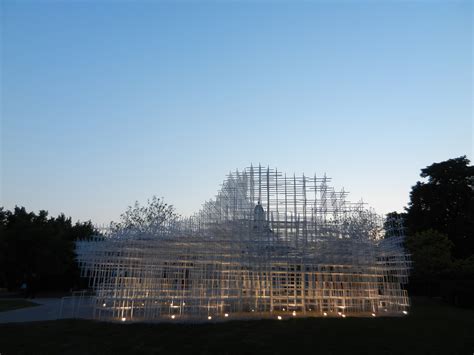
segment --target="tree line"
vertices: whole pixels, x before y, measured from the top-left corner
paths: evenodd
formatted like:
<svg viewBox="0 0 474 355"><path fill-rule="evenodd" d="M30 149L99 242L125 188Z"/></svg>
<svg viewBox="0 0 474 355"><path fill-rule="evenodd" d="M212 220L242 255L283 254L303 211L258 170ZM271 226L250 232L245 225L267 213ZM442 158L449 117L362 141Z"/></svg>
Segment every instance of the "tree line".
<svg viewBox="0 0 474 355"><path fill-rule="evenodd" d="M0 288L15 290L22 288L29 290L32 297L36 291L52 290L57 291L82 287L78 266L75 260L74 248L76 240L89 238L97 233L91 222L78 222L73 224L71 219L62 214L57 217L48 217L48 212L43 210L37 214L33 212L27 212L24 207L16 207L11 211L0 208Z"/></svg>
<svg viewBox="0 0 474 355"><path fill-rule="evenodd" d="M409 286L412 293L434 296L442 296L448 300L461 305L469 305L474 297L474 168L466 156L456 158L433 164L421 170L420 176L426 180L416 182L412 188L408 205L403 213L391 212L388 217L403 218L406 229L406 247L410 253L413 263Z"/></svg>
<svg viewBox="0 0 474 355"><path fill-rule="evenodd" d="M447 298L454 298L454 303L464 303L463 299L474 297L474 194L474 168L465 156L433 164L421 170L420 176L426 180L417 182L412 188L408 205L403 213L394 212L387 214L388 218L402 219L406 228L406 237L405 242L413 262L413 267L410 278L410 292L429 295L441 295L448 294ZM24 207L16 207L11 211L0 208L0 288L19 289L23 283L36 284L43 290L65 290L85 286L84 281L80 279L74 252L74 241L81 239L86 239L98 234L91 222L78 222L74 224L63 213L57 217L48 217L48 212L43 210L38 213L27 212ZM167 221L173 221L178 217L172 205L168 205L161 199L154 197L146 206L141 206L137 203L126 210L119 223L112 223L111 227L116 231L125 230L143 233L164 227Z"/></svg>

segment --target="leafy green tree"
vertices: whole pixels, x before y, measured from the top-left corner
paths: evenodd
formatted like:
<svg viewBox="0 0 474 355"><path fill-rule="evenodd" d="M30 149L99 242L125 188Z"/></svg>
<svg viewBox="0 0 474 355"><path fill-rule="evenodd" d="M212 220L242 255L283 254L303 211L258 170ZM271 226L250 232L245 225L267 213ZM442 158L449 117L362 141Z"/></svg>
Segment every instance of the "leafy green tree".
<svg viewBox="0 0 474 355"><path fill-rule="evenodd" d="M436 230L446 235L453 244L453 255L458 258L466 258L474 254L474 166L469 166L470 160L463 156L442 162L433 164L423 169L420 176L428 180L424 182L417 182L412 189L406 216L406 224L409 234L413 234L430 229Z"/></svg>
<svg viewBox="0 0 474 355"><path fill-rule="evenodd" d="M406 243L407 248L411 254L414 268L412 275L414 278L423 279L431 279L438 278L450 270L453 265L451 251L453 247L453 243L447 238L447 236L434 230L428 230L407 236L405 243Z"/></svg>
<svg viewBox="0 0 474 355"><path fill-rule="evenodd" d="M88 238L97 233L90 222L72 224L71 219L62 214L55 218L48 215L47 211L41 211L37 214L28 211L23 207L15 207L13 211L0 209L0 287L16 288L22 283L31 279L37 284L37 288L55 290L68 289L79 282L79 271L75 261L74 246L74 240Z"/></svg>
<svg viewBox="0 0 474 355"><path fill-rule="evenodd" d="M161 199L155 196L153 196L151 200L147 200L147 204L145 206L141 206L137 200L132 208L130 205L125 212L120 217L120 222L111 225L113 231L118 232L126 231L141 234L152 234L159 233L178 220L179 216L175 211L174 206L166 203Z"/></svg>
<svg viewBox="0 0 474 355"><path fill-rule="evenodd" d="M474 255L473 255L465 259L462 259L454 260L453 269L454 275L456 278L463 279L469 279L473 280L474 278Z"/></svg>
<svg viewBox="0 0 474 355"><path fill-rule="evenodd" d="M385 238L395 237L400 236L404 236L405 234L404 222L406 214L394 211L387 214L384 222Z"/></svg>

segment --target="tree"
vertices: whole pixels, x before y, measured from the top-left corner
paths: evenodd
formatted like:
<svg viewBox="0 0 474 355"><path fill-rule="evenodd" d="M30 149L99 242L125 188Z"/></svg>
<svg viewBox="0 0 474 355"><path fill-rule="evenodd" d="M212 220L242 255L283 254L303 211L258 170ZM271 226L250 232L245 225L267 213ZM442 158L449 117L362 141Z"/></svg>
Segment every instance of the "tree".
<svg viewBox="0 0 474 355"><path fill-rule="evenodd" d="M417 182L410 194L410 201L407 209L406 222L408 233L412 235L429 229L433 229L446 235L453 244L453 255L458 258L466 258L474 254L474 166L469 166L470 160L463 156L442 162L433 164L421 170L420 176L429 180L425 182Z"/></svg>
<svg viewBox="0 0 474 355"><path fill-rule="evenodd" d="M405 213L399 213L394 211L387 214L384 223L385 238L401 236L405 235L404 230L404 222L406 215Z"/></svg>
<svg viewBox="0 0 474 355"><path fill-rule="evenodd" d="M55 218L53 217L48 218L48 212L43 210L36 214L32 212L27 212L24 207L15 207L13 211L6 211L0 208L0 287L6 287L13 290L28 279L34 278L41 289L58 290L66 290L79 283L79 271L75 260L74 247L74 240L88 238L97 233L90 222L72 224L71 219L62 214Z"/></svg>
<svg viewBox="0 0 474 355"><path fill-rule="evenodd" d="M159 234L166 230L166 228L173 225L179 219L179 215L175 211L174 206L166 203L161 199L155 196L150 199L152 200L147 200L147 206L141 206L137 200L132 208L130 205L125 212L121 214L119 223L112 222L112 230L117 233L148 234Z"/></svg>
<svg viewBox="0 0 474 355"><path fill-rule="evenodd" d="M447 236L434 230L428 230L407 236L405 243L412 256L412 258L414 269L412 276L419 279L434 279L438 278L444 273L448 272L452 266L451 251L453 247L453 243L447 238Z"/></svg>

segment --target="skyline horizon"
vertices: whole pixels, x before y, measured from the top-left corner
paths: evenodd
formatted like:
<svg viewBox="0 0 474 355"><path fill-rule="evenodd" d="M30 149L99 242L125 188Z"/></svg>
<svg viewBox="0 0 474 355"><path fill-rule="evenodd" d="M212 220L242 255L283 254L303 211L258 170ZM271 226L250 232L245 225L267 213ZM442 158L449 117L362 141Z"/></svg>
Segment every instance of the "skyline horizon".
<svg viewBox="0 0 474 355"><path fill-rule="evenodd" d="M74 219L73 216L63 212L52 213L47 209L31 210L26 206L22 206L16 205L8 209L12 210L16 207L24 208L30 212L37 212L41 210L46 210L49 217L54 217L63 213L67 218L71 218L72 222L85 222L90 221L95 227L106 227L112 223L119 222L122 213L130 206L133 206L136 202L143 207L152 197L157 197L164 202L173 207L180 218L188 218L199 212L203 206L207 201L214 200L217 195L214 195L210 198L202 202L202 203L198 209L190 214L181 214L178 207L169 198L156 194L152 194L143 201L136 200L132 201L124 207L122 212L113 220L96 222L91 218L82 220L80 219ZM335 192L344 192L348 198L347 201L350 203L362 204L364 208L373 212L379 216L385 218L387 214L393 212L404 213L409 203L409 196L411 189L416 183L416 182L410 187L410 191L408 192L407 203L398 210L394 209L382 212L378 211L361 197L359 200L352 200L350 191L348 191L343 187L338 189L330 183L332 183L333 179L325 173L321 175L313 174L319 178L326 177L330 187L333 187ZM252 163L247 167L231 171L225 176L227 177L229 173L235 174L237 172L241 173L252 167L256 168L260 166L264 169L268 168L278 170L278 173L290 178L297 174L295 173L289 174L274 167L266 166L259 164L257 165ZM422 181L427 179L419 177L421 178L416 181ZM218 192L220 187L222 187L222 182L216 190ZM310 177L303 172L303 176ZM467 155L465 156L470 160L471 160ZM225 182L225 177L222 181ZM438 161L432 163L439 163ZM1 207L5 208L5 206L0 206Z"/></svg>

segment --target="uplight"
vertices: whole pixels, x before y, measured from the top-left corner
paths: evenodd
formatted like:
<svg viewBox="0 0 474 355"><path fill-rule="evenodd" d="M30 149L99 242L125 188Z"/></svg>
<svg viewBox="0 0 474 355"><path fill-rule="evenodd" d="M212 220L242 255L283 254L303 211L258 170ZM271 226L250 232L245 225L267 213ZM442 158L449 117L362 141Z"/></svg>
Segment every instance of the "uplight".
<svg viewBox="0 0 474 355"><path fill-rule="evenodd" d="M229 316L227 312L226 314L225 312L224 317L228 317Z"/></svg>
<svg viewBox="0 0 474 355"><path fill-rule="evenodd" d="M213 318L210 316L208 316L208 320L211 320Z"/></svg>
<svg viewBox="0 0 474 355"><path fill-rule="evenodd" d="M342 314L342 317L345 318L347 316L344 314Z"/></svg>
<svg viewBox="0 0 474 355"><path fill-rule="evenodd" d="M126 320L125 316L124 318L123 316L121 319L122 322L125 322Z"/></svg>
<svg viewBox="0 0 474 355"><path fill-rule="evenodd" d="M171 319L175 319L175 315L171 315Z"/></svg>
<svg viewBox="0 0 474 355"><path fill-rule="evenodd" d="M370 314L373 316L371 317L376 317L376 314L374 313Z"/></svg>
<svg viewBox="0 0 474 355"><path fill-rule="evenodd" d="M293 316L296 316L296 312L294 310L292 313Z"/></svg>
<svg viewBox="0 0 474 355"><path fill-rule="evenodd" d="M409 314L408 313L408 312L404 310L402 313L405 315Z"/></svg>
<svg viewBox="0 0 474 355"><path fill-rule="evenodd" d="M322 314L325 316L327 316L327 313L325 312Z"/></svg>
<svg viewBox="0 0 474 355"><path fill-rule="evenodd" d="M282 317L280 316L277 317L278 320L282 320Z"/></svg>

